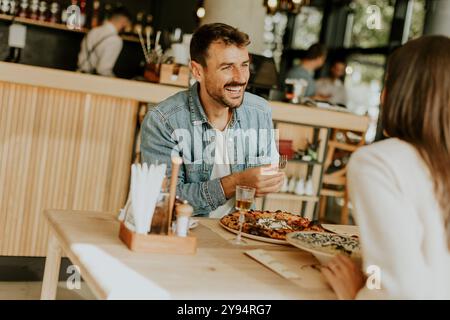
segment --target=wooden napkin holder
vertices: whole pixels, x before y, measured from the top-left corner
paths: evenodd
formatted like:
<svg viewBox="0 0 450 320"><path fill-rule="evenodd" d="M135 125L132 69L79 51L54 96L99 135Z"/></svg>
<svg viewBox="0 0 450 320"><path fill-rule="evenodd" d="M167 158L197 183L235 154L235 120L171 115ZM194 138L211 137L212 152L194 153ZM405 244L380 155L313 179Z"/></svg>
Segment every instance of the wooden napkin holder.
<svg viewBox="0 0 450 320"><path fill-rule="evenodd" d="M137 252L154 253L177 254L195 254L197 247L197 238L193 236L180 237L173 234L166 235L152 234L138 234L128 229L122 221L121 223L119 237L127 246L131 250Z"/></svg>

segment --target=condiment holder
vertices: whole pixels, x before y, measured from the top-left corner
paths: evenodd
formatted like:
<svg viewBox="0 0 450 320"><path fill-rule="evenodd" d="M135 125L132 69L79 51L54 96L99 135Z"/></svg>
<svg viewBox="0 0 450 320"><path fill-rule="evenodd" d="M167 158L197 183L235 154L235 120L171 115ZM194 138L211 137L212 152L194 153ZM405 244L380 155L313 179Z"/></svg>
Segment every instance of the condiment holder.
<svg viewBox="0 0 450 320"><path fill-rule="evenodd" d="M121 221L120 226L119 237L127 246L131 250L137 252L176 254L195 254L197 246L197 238L189 233L189 219L193 212L193 208L186 201L180 204L175 205L175 198L178 173L181 162L181 158L172 158L172 171L169 190L168 199L164 200L165 206L161 207L155 207L153 218L159 221L151 221L150 233L138 233L129 229L125 223ZM172 222L172 213L174 206L177 219L177 228L176 233L171 230ZM129 210L131 204L127 203L124 211ZM162 215L157 210L163 210L165 211ZM157 224L161 224L160 228L155 228ZM168 221L159 222L165 218ZM168 194L165 194L166 199Z"/></svg>

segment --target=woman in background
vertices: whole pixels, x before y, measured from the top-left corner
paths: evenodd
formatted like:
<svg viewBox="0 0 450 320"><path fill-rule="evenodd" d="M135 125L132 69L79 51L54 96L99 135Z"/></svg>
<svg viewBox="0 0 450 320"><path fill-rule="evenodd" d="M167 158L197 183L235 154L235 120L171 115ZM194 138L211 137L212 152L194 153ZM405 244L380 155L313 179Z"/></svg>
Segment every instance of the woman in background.
<svg viewBox="0 0 450 320"><path fill-rule="evenodd" d="M382 95L382 122L388 139L360 149L353 155L348 166L348 188L354 211L355 220L360 227L364 266L366 270L371 265L379 267L381 279L381 289L370 289L364 282L364 276L349 258L338 256L321 270L340 299L360 298L405 299L450 299L450 94L450 38L443 36L426 36L407 43L393 53L389 60L385 85Z"/></svg>

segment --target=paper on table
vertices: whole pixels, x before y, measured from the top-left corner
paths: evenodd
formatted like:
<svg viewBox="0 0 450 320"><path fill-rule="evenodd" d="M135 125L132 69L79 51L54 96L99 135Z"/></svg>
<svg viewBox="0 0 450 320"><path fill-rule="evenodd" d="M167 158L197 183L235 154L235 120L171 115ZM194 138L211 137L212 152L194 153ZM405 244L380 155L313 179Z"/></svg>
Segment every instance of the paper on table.
<svg viewBox="0 0 450 320"><path fill-rule="evenodd" d="M320 263L309 253L300 250L296 251L285 251L256 249L245 251L245 254L278 274L284 278L289 280L300 287L307 289L328 289L332 295L332 293L324 277L319 270Z"/></svg>

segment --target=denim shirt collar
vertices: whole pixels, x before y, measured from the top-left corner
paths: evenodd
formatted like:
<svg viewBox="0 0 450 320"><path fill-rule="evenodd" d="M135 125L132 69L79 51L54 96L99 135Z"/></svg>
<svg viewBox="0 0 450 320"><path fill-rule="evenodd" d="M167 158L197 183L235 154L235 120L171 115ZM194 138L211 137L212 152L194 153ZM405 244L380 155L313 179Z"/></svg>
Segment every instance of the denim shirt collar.
<svg viewBox="0 0 450 320"><path fill-rule="evenodd" d="M202 106L200 100L198 90L199 92L199 83L197 82L189 88L189 105L191 121L193 125L197 125L205 123L208 123L208 119ZM241 117L242 110L241 110L244 106L243 104L238 108L233 108L233 117L230 123L231 128L236 121L240 121Z"/></svg>

